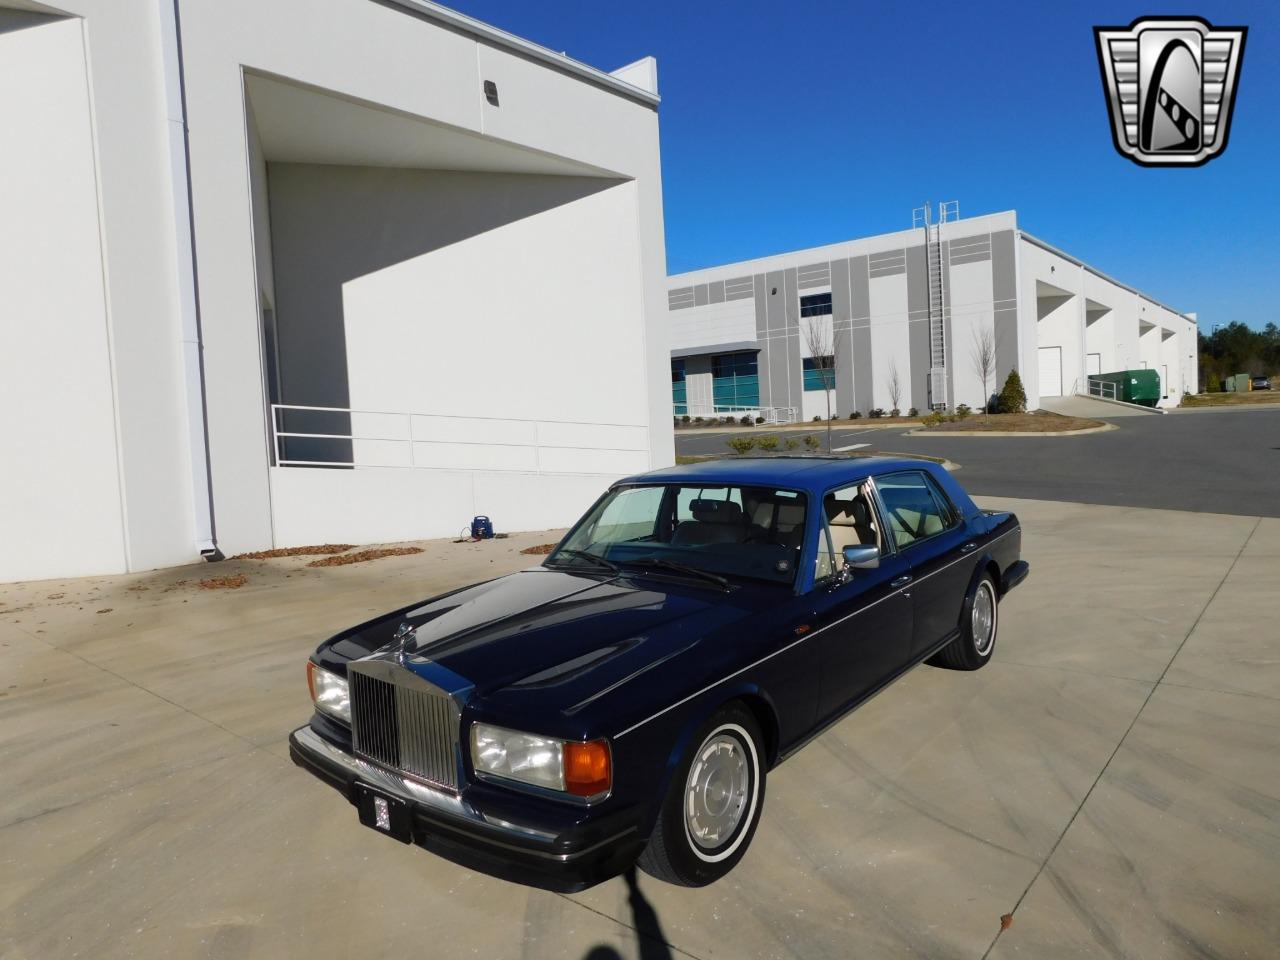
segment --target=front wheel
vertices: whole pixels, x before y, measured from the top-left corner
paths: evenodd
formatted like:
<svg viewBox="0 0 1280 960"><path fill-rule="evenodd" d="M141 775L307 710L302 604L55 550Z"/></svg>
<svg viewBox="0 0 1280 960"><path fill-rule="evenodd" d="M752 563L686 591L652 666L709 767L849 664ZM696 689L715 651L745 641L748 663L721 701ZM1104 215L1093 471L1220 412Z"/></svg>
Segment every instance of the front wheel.
<svg viewBox="0 0 1280 960"><path fill-rule="evenodd" d="M736 702L721 709L698 731L674 775L653 833L637 865L656 879L684 886L705 886L727 874L744 855L760 819L765 789L764 755L759 727L752 713Z"/></svg>
<svg viewBox="0 0 1280 960"><path fill-rule="evenodd" d="M966 598L962 610L960 635L930 659L931 664L957 670L977 670L990 660L995 646L998 624L998 599L995 582L989 574L985 574Z"/></svg>

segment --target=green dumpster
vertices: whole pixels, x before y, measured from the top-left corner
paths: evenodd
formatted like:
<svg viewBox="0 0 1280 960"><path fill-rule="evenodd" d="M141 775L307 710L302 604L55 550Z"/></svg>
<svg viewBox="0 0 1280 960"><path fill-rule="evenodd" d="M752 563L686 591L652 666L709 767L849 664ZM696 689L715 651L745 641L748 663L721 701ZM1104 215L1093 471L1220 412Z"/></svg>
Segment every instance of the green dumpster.
<svg viewBox="0 0 1280 960"><path fill-rule="evenodd" d="M1161 387L1159 374L1153 369L1136 369L1091 375L1089 379L1091 394L1130 403L1152 407L1156 406L1161 397ZM1102 384L1110 385L1103 388Z"/></svg>

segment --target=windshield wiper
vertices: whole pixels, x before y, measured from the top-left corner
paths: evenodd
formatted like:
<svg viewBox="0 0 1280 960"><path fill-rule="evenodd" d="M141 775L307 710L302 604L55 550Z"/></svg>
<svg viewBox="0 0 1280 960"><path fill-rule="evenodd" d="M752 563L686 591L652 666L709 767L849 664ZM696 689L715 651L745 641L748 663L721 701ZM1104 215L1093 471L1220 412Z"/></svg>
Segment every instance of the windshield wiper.
<svg viewBox="0 0 1280 960"><path fill-rule="evenodd" d="M565 548L558 551L559 555L565 555L587 561L593 565L616 573L620 569L618 565L601 555L582 550Z"/></svg>
<svg viewBox="0 0 1280 960"><path fill-rule="evenodd" d="M702 569L665 558L655 558L651 557L627 561L628 564L633 565L664 569L690 577L702 579L713 583L725 590L729 590L729 583L728 579L720 575Z"/></svg>

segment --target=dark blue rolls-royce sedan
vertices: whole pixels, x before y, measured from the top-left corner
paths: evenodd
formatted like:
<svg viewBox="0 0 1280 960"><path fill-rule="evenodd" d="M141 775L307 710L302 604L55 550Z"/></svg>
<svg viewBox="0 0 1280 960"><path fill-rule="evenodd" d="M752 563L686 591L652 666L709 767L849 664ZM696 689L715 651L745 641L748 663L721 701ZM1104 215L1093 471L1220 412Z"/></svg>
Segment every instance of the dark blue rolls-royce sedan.
<svg viewBox="0 0 1280 960"><path fill-rule="evenodd" d="M293 761L338 789L358 809L359 821L400 841L417 843L458 862L528 884L578 889L635 866L672 883L703 886L726 874L743 857L762 813L767 774L813 737L920 662L973 671L992 658L1000 600L1028 574L1015 515L978 509L947 471L923 460L776 458L715 461L666 469L622 480L607 490L540 566L410 605L342 632L321 644L306 666L315 713L289 740Z"/></svg>

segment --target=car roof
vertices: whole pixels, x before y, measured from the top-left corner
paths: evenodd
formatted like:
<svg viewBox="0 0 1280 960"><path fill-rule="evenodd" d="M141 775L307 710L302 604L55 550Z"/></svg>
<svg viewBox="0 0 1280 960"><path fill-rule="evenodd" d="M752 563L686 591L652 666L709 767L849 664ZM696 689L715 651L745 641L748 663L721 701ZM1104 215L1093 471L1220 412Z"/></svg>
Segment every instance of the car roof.
<svg viewBox="0 0 1280 960"><path fill-rule="evenodd" d="M734 458L704 461L665 468L624 478L618 484L687 482L723 485L765 486L819 493L841 483L855 483L869 477L906 469L926 469L937 466L931 462L918 459L886 457L774 456L759 458Z"/></svg>

